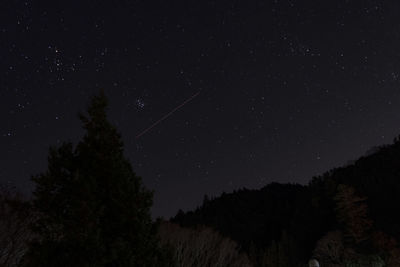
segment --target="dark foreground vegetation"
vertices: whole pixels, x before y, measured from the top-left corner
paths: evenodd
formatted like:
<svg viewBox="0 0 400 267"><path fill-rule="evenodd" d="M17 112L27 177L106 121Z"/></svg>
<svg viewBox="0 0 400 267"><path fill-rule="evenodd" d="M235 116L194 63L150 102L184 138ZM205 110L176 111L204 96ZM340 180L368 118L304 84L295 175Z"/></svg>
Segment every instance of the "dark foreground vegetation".
<svg viewBox="0 0 400 267"><path fill-rule="evenodd" d="M314 177L308 185L286 184L272 183L259 190L250 190L244 189L212 199L205 197L202 206L193 211L184 213L180 211L171 221L186 227L192 227L198 225L206 225L235 240L249 256L252 263L258 266L297 266L311 258L317 258L322 266L400 266L400 252L398 242L400 238L400 150L400 142L397 138L393 144L378 148L347 166L334 169L318 177Z"/></svg>
<svg viewBox="0 0 400 267"><path fill-rule="evenodd" d="M400 141L377 149L349 165L332 170L319 177L314 177L308 185L272 183L259 190L244 189L210 199L206 195L203 204L194 211L180 212L169 221L151 220L152 192L143 187L141 180L133 171L129 162L124 156L121 138L114 126L107 121L106 112L107 100L103 93L93 98L86 115L79 115L85 130L84 138L76 145L67 142L58 147L50 148L48 160L48 168L44 173L31 177L36 186L31 200L27 200L9 187L0 187L0 266L95 266L114 267L137 266L276 266L285 267L306 266L309 258L315 258L324 266L400 266L400 227Z"/></svg>

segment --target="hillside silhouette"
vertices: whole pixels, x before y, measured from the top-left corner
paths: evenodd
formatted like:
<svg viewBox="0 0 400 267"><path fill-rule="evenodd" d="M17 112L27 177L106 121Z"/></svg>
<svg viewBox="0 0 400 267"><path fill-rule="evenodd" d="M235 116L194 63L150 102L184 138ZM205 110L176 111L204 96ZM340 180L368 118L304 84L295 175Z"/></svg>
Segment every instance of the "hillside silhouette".
<svg viewBox="0 0 400 267"><path fill-rule="evenodd" d="M258 190L242 189L213 198L205 196L202 205L193 211L180 211L168 221L160 219L153 221L150 215L153 193L145 188L140 177L136 175L124 154L124 146L119 132L107 119L107 99L102 90L99 95L93 96L86 113L79 116L86 134L77 145L67 142L49 149L48 166L47 170L31 177L36 186L31 199L27 199L11 188L0 186L0 266L160 266L171 267L204 266L223 267L248 266L305 267L309 261L312 265L317 261L324 267L360 266L367 267L400 266L399 230L400 220L398 213L400 206L400 141L397 137L392 144L370 149L364 156L341 167L312 178L308 185L271 183Z"/></svg>
<svg viewBox="0 0 400 267"><path fill-rule="evenodd" d="M331 260L331 266L340 266L340 261L352 260L357 261L361 256L384 259L390 258L393 266L400 266L398 262L393 263L398 255L397 242L400 238L400 217L398 213L400 206L400 142L397 137L392 144L373 149L364 156L346 166L333 169L319 176L313 177L308 185L272 183L258 190L241 189L232 193L224 193L218 197L210 199L206 195L202 205L193 211L180 212L170 220L184 227L193 227L197 225L204 225L214 228L225 236L233 239L248 253L256 265L263 266L272 261L271 256L280 259L274 251L282 250L281 264L274 266L296 266L300 262L306 262L318 252L317 243L325 242L324 238L335 232L339 233L343 247L342 259ZM326 256L320 255L321 261ZM334 238L328 238L331 243ZM283 263L282 259L288 262Z"/></svg>

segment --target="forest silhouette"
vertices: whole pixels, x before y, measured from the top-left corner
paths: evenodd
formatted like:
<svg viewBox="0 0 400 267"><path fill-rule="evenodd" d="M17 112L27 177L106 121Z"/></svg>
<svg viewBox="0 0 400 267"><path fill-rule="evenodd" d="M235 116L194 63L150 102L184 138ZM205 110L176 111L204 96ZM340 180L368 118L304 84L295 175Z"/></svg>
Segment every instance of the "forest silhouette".
<svg viewBox="0 0 400 267"><path fill-rule="evenodd" d="M139 266L306 266L310 259L316 259L323 266L400 266L400 250L397 242L400 238L400 181L400 141L397 137L392 144L380 147L345 166L333 169L320 176L313 177L307 185L271 183L258 190L242 189L216 197L205 196L202 205L192 211L180 211L168 221L162 219L152 220L150 213L154 194L143 186L141 178L135 174L129 162L125 157L121 137L117 130L107 119L107 98L102 92L92 98L86 113L79 116L86 134L76 146L68 141L57 147L49 148L48 169L41 174L32 176L35 187L32 199L27 200L16 191L3 185L0 196L0 266L105 266L110 267Z"/></svg>

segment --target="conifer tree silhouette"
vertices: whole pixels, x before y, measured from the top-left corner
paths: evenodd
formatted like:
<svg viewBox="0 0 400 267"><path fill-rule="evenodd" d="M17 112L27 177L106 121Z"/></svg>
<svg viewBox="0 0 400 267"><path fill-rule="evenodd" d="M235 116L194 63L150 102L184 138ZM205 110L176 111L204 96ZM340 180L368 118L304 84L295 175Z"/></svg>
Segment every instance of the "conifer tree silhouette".
<svg viewBox="0 0 400 267"><path fill-rule="evenodd" d="M33 230L38 238L32 243L24 261L26 266L108 266L112 267L133 266L163 266L160 260L163 256L163 251L159 248L156 232L156 225L152 222L150 212L153 193L143 187L141 179L134 173L128 160L124 157L121 137L114 126L107 119L106 111L107 103L106 97L102 91L99 95L93 97L87 111L87 115L79 114L86 134L76 147L68 142L63 144L58 148L51 148L48 159L48 167L47 171L32 178L36 185L34 193L34 205L40 217L33 226Z"/></svg>

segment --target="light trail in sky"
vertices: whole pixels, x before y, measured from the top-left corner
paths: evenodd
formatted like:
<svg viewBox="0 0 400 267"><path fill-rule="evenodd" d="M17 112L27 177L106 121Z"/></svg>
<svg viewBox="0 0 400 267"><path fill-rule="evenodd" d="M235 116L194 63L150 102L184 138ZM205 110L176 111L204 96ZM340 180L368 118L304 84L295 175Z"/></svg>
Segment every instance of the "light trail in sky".
<svg viewBox="0 0 400 267"><path fill-rule="evenodd" d="M136 138L137 139L149 131L161 122L166 119L179 109L192 100L200 94L200 91L198 92L183 102L183 103L176 107L171 111L155 122L150 126L137 135Z"/></svg>

